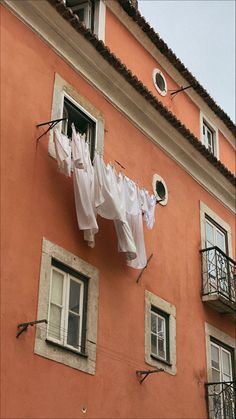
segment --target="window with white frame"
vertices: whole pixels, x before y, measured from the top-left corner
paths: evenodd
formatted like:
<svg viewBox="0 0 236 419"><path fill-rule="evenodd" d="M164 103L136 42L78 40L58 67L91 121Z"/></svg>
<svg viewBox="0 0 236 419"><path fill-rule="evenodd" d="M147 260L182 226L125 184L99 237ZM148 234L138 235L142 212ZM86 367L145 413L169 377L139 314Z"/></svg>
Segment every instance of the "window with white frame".
<svg viewBox="0 0 236 419"><path fill-rule="evenodd" d="M173 305L147 290L145 292L145 360L150 365L157 368L164 368L166 372L175 375L176 373L176 309Z"/></svg>
<svg viewBox="0 0 236 419"><path fill-rule="evenodd" d="M95 150L102 154L104 141L104 119L100 111L93 106L80 92L57 74L55 74L55 79L53 96L52 107L51 120L65 118L65 120L59 123L57 126L62 132L70 138L72 133L71 126L73 122L77 131L84 135L86 140L89 144L90 148L91 158L93 158ZM50 131L49 144L49 153L52 157L56 157L52 131Z"/></svg>
<svg viewBox="0 0 236 419"><path fill-rule="evenodd" d="M63 105L63 117L65 119L62 123L62 132L70 138L71 138L72 134L72 123L74 124L77 132L84 136L86 141L89 145L90 153L92 160L94 156L95 147L96 143L96 119L93 117L67 94L64 94Z"/></svg>
<svg viewBox="0 0 236 419"><path fill-rule="evenodd" d="M215 157L219 158L219 154L218 135L218 131L216 127L204 116L200 113L201 129L201 140L210 153L214 155Z"/></svg>
<svg viewBox="0 0 236 419"><path fill-rule="evenodd" d="M46 328L38 328L36 333L35 348L35 353L44 357L88 373L94 375L96 366L96 351L97 329L98 305L98 290L99 285L98 270L94 267L61 247L43 238L38 305L38 319L48 318L48 323Z"/></svg>
<svg viewBox="0 0 236 419"><path fill-rule="evenodd" d="M50 297L47 334L47 339L63 346L77 351L86 354L86 315L88 283L89 279L58 261L52 258L50 289Z"/></svg>
<svg viewBox="0 0 236 419"><path fill-rule="evenodd" d="M235 381L236 369L235 371L236 343L233 329L231 336L211 325L205 322L206 343L207 375L206 391L207 393L208 415L210 419L230 419L235 417L235 411L236 407L235 400Z"/></svg>
<svg viewBox="0 0 236 419"><path fill-rule="evenodd" d="M221 342L218 341L211 337L211 376L213 382L225 382L233 380L233 355L232 350Z"/></svg>
<svg viewBox="0 0 236 419"><path fill-rule="evenodd" d="M81 23L82 23L89 29L98 36L98 38L104 41L105 37L105 4L103 0L64 0L65 5L71 9L73 13L77 15Z"/></svg>
<svg viewBox="0 0 236 419"><path fill-rule="evenodd" d="M160 310L156 307L152 305L151 308L151 332L150 336L151 342L151 356L156 357L161 360L169 362L169 315L166 313Z"/></svg>

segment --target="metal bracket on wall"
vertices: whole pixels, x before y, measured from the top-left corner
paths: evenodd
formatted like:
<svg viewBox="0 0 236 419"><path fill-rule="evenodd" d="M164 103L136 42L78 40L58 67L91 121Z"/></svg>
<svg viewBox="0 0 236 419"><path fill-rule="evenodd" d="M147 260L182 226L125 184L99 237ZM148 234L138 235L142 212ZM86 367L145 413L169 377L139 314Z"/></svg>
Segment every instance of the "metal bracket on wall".
<svg viewBox="0 0 236 419"><path fill-rule="evenodd" d="M22 323L17 325L18 330L19 329L16 334L17 339L21 334L22 333L28 329L28 326L32 326L40 323L44 323L46 324L49 322L45 319L41 319L43 320L39 320L28 322Z"/></svg>
<svg viewBox="0 0 236 419"><path fill-rule="evenodd" d="M48 129L41 135L35 140L37 141L49 131L53 128L61 121L67 120L69 118L60 118L62 119L58 119L50 121L49 121L39 124L36 125L36 127L44 126L45 125L49 125Z"/></svg>
<svg viewBox="0 0 236 419"><path fill-rule="evenodd" d="M144 271L147 267L150 261L153 256L153 254L151 254L147 260L146 266L144 267L138 276L137 281L136 279L136 283L138 283Z"/></svg>
<svg viewBox="0 0 236 419"><path fill-rule="evenodd" d="M153 370L137 370L136 373L138 379L140 384L142 384L143 381L151 374L160 372L164 372L166 370L162 369L157 369Z"/></svg>
<svg viewBox="0 0 236 419"><path fill-rule="evenodd" d="M172 91L170 90L172 93L170 93L171 99L173 99L178 93L186 90L194 86L190 85L189 86L183 87L183 86L179 89L178 90L174 90Z"/></svg>

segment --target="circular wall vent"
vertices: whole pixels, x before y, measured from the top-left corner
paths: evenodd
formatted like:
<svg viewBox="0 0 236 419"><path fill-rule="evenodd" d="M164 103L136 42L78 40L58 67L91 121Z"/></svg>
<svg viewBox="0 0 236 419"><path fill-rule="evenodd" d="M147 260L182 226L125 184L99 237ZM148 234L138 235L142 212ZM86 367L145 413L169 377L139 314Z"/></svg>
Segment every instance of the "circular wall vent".
<svg viewBox="0 0 236 419"><path fill-rule="evenodd" d="M152 183L154 195L156 196L157 202L164 206L165 205L167 204L168 200L168 190L165 182L163 178L157 174L154 174Z"/></svg>
<svg viewBox="0 0 236 419"><path fill-rule="evenodd" d="M153 72L153 81L156 88L160 95L165 96L167 93L167 83L165 78L162 72L158 69L154 69Z"/></svg>

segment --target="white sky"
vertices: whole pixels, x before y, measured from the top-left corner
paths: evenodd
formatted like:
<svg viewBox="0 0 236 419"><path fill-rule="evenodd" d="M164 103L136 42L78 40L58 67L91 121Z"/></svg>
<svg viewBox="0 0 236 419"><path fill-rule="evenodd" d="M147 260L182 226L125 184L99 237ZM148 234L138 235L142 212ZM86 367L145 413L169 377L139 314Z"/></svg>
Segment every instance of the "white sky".
<svg viewBox="0 0 236 419"><path fill-rule="evenodd" d="M140 12L160 36L212 97L215 101L228 115L235 123L235 97L236 93L235 88L235 39L236 35L235 30L235 0L138 0L139 8Z"/></svg>

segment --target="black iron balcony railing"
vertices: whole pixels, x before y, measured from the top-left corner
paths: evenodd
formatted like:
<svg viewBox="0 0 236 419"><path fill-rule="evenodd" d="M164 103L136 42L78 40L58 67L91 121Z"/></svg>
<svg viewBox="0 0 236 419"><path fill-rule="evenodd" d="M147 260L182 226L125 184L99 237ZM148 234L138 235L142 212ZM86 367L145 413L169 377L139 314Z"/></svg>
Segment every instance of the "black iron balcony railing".
<svg viewBox="0 0 236 419"><path fill-rule="evenodd" d="M216 246L200 250L202 257L202 271L203 285L202 292L203 296L218 295L223 297L233 303L236 303L236 262L226 255L221 249Z"/></svg>
<svg viewBox="0 0 236 419"><path fill-rule="evenodd" d="M208 405L208 411L209 419L235 419L236 409L236 381L231 381L229 382L207 383L206 386L206 393Z"/></svg>

